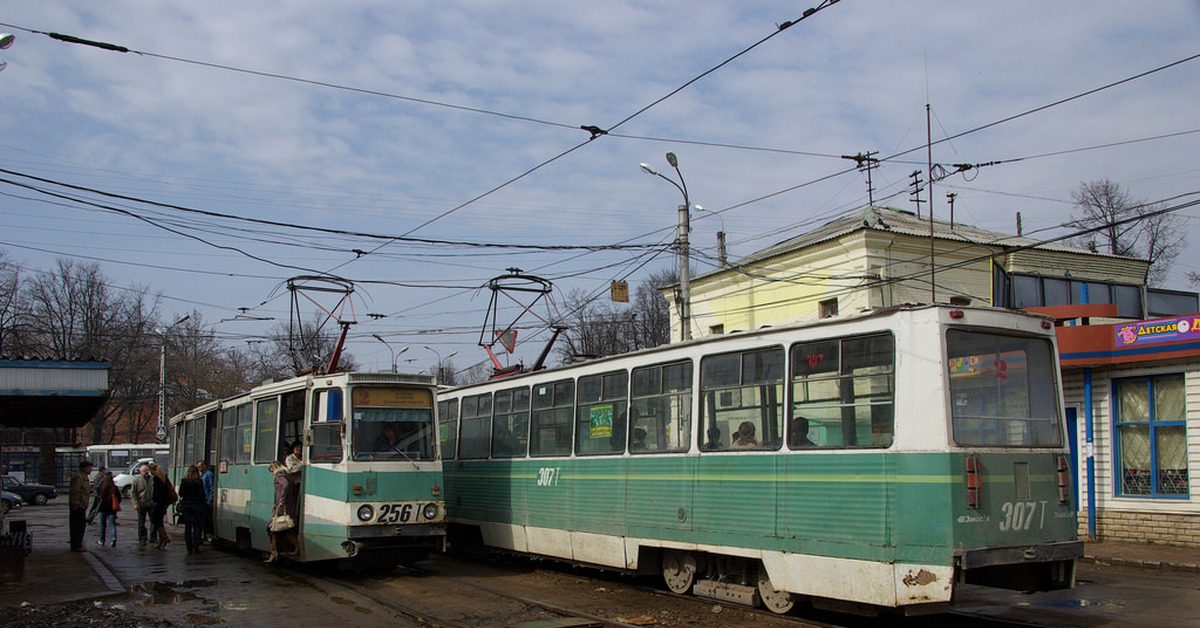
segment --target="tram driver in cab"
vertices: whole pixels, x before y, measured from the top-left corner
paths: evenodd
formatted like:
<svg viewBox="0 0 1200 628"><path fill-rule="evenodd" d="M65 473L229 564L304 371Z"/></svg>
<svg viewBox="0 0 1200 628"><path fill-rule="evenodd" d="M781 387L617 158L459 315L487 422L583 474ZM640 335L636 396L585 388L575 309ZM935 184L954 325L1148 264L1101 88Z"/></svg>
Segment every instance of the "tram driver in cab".
<svg viewBox="0 0 1200 628"><path fill-rule="evenodd" d="M401 452L401 443L394 424L388 423L382 427L382 432L376 440L374 448L376 452L392 454Z"/></svg>

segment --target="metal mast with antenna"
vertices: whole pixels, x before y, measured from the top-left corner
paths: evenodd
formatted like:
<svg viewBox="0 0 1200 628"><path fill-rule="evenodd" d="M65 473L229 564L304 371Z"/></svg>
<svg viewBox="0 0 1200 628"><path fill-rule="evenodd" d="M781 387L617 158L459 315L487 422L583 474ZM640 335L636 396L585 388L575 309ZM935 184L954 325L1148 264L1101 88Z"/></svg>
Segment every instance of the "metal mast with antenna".
<svg viewBox="0 0 1200 628"><path fill-rule="evenodd" d="M872 156L877 155L879 151L869 151L866 153L859 153L855 155L842 155L842 159L847 159L855 161L859 170L865 170L867 175L868 207L874 207L873 196L873 185L871 171L878 166L879 160Z"/></svg>

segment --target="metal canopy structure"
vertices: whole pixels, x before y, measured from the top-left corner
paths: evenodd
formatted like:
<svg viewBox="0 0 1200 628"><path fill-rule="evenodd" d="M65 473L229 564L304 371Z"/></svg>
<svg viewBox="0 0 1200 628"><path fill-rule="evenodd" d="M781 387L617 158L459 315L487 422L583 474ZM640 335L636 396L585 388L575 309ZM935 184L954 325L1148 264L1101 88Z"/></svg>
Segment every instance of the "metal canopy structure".
<svg viewBox="0 0 1200 628"><path fill-rule="evenodd" d="M109 363L94 361L12 360L0 359L0 426L7 428L78 428L86 424L101 411L111 395L108 381Z"/></svg>

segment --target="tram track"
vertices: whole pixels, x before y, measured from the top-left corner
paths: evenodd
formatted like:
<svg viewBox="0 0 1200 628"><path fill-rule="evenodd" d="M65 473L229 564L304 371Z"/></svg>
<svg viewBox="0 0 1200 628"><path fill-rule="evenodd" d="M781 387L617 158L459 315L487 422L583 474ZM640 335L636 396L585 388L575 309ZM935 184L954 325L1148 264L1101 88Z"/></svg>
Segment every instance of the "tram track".
<svg viewBox="0 0 1200 628"><path fill-rule="evenodd" d="M417 568L402 568L399 577L414 576L427 585L434 583L439 594L432 608L397 601L388 595L395 592L390 579L380 580L359 577L353 580L331 576L314 576L327 584L354 593L421 624L439 628L481 628L485 626L519 626L526 623L557 626L563 628L606 627L623 628L641 628L642 624L631 624L545 601L465 580L446 577L429 570ZM467 619L448 617L448 613L462 610L462 606L454 603L455 589L469 589L471 593L482 593L486 596L514 603L527 609L502 609L492 606L497 617L472 616ZM481 605L478 596L473 596L472 605Z"/></svg>
<svg viewBox="0 0 1200 628"><path fill-rule="evenodd" d="M309 574L325 583L363 597L421 625L454 628L458 627L517 626L528 623L566 627L587 626L642 628L649 626L709 626L752 625L777 628L801 626L820 628L834 628L838 625L720 603L707 599L671 594L645 586L605 577L605 573L582 575L546 568L536 568L513 561L497 563L441 556L420 567L403 567L386 577Z"/></svg>

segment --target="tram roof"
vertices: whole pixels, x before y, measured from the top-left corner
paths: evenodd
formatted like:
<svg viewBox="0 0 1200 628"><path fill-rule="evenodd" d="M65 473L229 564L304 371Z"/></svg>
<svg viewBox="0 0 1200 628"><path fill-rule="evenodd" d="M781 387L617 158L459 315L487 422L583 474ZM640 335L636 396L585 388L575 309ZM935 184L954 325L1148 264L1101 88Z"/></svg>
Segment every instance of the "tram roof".
<svg viewBox="0 0 1200 628"><path fill-rule="evenodd" d="M980 306L960 306L949 304L930 304L910 303L863 311L829 318L762 327L751 330L738 330L721 334L712 334L644 349L586 360L508 376L477 383L453 387L439 386L439 394L449 393L456 390L508 381L514 381L533 376L568 369L609 362L637 356L645 356L715 342L728 342L735 338L746 338L828 326L842 326L851 323L889 316L904 312L915 312L925 310L953 310L972 311L996 315L1019 317L1041 321L1053 321L1052 317L1035 312ZM1047 336L1053 337L1053 331L1044 331Z"/></svg>

